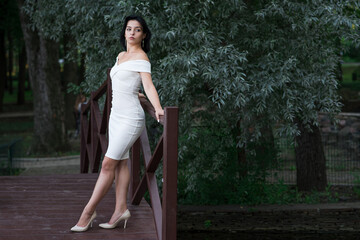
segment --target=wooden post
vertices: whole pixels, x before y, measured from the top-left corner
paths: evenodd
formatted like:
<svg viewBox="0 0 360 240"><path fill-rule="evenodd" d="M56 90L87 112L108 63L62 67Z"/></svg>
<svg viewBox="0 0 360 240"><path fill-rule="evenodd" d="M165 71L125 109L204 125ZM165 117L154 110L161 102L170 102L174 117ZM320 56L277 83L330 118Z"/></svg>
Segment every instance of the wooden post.
<svg viewBox="0 0 360 240"><path fill-rule="evenodd" d="M91 94L90 102L91 100L90 111L90 120L91 128L90 126L91 132L91 147L90 166L90 172L93 173L94 171L94 166L96 154L97 143L96 139L97 135L97 129L95 117L94 100L95 93L93 91Z"/></svg>
<svg viewBox="0 0 360 240"><path fill-rule="evenodd" d="M137 139L135 143L133 144L131 152L131 158L129 159L130 161L128 164L130 172L130 176L129 195L130 199L132 199L135 194L136 190L139 185L140 181L140 139Z"/></svg>
<svg viewBox="0 0 360 240"><path fill-rule="evenodd" d="M172 240L176 239L176 225L177 203L177 172L178 150L178 107L165 107L164 137L163 156L163 187L162 210L162 240Z"/></svg>
<svg viewBox="0 0 360 240"><path fill-rule="evenodd" d="M112 86L110 74L111 68L108 68L107 73L107 88L106 93L107 109L107 126L109 122L110 113L112 105Z"/></svg>
<svg viewBox="0 0 360 240"><path fill-rule="evenodd" d="M82 113L85 111L86 106L83 104L81 105L80 124L80 133L81 141L80 164L80 172L83 173L88 173L89 163L89 156L88 156L86 147L87 143L87 134L88 129L87 128L88 124L88 120L86 115Z"/></svg>

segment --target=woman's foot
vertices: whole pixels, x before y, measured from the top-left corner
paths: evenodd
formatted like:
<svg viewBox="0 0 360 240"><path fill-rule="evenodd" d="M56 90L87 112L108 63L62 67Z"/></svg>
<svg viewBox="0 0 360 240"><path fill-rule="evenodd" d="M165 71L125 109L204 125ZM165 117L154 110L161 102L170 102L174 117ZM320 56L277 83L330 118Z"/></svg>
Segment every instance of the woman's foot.
<svg viewBox="0 0 360 240"><path fill-rule="evenodd" d="M94 211L90 216L88 220L85 224L82 224L82 222L84 219L88 214L88 213L83 212L82 216L80 217L79 221L75 226L71 228L71 231L79 232L83 232L88 230L89 227L92 227L92 223L93 221L96 217L96 211Z"/></svg>
<svg viewBox="0 0 360 240"><path fill-rule="evenodd" d="M85 209L84 209L76 225L80 227L85 227L87 225L94 213L95 212L91 212Z"/></svg>
<svg viewBox="0 0 360 240"><path fill-rule="evenodd" d="M108 223L111 224L115 223L122 215L123 217L123 214L129 209L125 209L121 211L115 211L112 216Z"/></svg>
<svg viewBox="0 0 360 240"><path fill-rule="evenodd" d="M107 223L105 223L99 224L100 227L108 229L115 228L123 219L124 221L124 228L126 228L126 224L128 220L131 216L130 212L127 208L125 211L121 212L114 212L114 213L111 218L109 222Z"/></svg>

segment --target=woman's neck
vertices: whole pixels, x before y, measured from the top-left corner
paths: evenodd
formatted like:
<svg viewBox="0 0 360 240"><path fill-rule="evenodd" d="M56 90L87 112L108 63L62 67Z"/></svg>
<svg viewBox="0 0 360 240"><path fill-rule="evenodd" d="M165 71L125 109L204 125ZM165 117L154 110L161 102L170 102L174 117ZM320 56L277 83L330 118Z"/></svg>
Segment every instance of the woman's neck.
<svg viewBox="0 0 360 240"><path fill-rule="evenodd" d="M127 51L126 52L131 54L132 53L139 53L137 52L141 51L141 46L127 46Z"/></svg>

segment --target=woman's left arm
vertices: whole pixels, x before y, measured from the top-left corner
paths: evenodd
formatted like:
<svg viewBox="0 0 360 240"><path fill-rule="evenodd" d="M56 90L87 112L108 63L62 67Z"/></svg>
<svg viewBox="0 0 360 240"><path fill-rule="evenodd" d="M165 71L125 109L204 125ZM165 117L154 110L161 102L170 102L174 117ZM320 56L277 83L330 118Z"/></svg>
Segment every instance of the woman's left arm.
<svg viewBox="0 0 360 240"><path fill-rule="evenodd" d="M164 111L161 106L158 94L152 81L151 75L150 73L142 72L140 74L142 81L143 86L146 94L148 98L153 106L155 110L155 114L158 121L159 121L159 117L160 115L164 115Z"/></svg>

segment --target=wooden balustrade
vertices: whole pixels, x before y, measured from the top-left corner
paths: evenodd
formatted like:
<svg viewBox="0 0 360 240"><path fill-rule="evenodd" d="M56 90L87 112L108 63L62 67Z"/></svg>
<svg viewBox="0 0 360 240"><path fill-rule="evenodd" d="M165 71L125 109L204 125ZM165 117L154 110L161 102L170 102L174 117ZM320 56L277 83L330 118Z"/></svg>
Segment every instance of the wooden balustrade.
<svg viewBox="0 0 360 240"><path fill-rule="evenodd" d="M163 133L152 155L149 142L146 127L139 138L134 144L131 151L131 156L129 160L130 175L129 195L131 204L138 205L148 189L150 198L157 234L159 240L176 240L177 187L177 170L178 148L178 107L164 107L164 116L160 117L160 122L163 126ZM108 124L111 106L111 95L112 91L111 86L110 69L107 70L107 80L97 91L92 93L91 97L87 103L82 105L81 112L81 173L87 173L89 170L94 173L99 171L100 162L107 149L108 142L107 137ZM158 188L155 172L161 160L163 158L163 176L162 201ZM155 118L155 112L153 107L144 97L139 100L145 112ZM98 101L105 93L107 93L103 112L101 113L99 106ZM142 153L145 168L143 176L141 178L140 150Z"/></svg>

